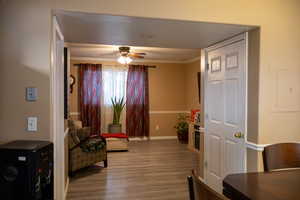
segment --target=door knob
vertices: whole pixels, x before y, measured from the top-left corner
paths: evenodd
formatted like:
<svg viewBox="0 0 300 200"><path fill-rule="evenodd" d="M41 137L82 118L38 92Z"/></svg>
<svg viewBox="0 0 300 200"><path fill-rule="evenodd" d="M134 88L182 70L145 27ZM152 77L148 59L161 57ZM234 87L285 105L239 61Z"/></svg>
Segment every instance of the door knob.
<svg viewBox="0 0 300 200"><path fill-rule="evenodd" d="M234 137L237 138L243 138L244 136L245 135L240 132L238 132L234 134Z"/></svg>

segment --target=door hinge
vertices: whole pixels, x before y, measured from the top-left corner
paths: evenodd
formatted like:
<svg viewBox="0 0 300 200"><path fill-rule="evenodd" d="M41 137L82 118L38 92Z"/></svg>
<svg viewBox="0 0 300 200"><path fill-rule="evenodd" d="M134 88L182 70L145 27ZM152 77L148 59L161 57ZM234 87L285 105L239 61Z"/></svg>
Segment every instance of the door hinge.
<svg viewBox="0 0 300 200"><path fill-rule="evenodd" d="M206 161L204 161L204 167L207 168L208 166L208 162Z"/></svg>
<svg viewBox="0 0 300 200"><path fill-rule="evenodd" d="M208 114L205 114L205 118L208 119L209 118Z"/></svg>

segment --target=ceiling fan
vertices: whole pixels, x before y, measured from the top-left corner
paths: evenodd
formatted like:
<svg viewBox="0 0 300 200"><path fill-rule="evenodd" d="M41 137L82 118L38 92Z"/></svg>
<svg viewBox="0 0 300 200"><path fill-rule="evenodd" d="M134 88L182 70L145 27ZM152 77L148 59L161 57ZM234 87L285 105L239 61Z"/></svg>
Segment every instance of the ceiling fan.
<svg viewBox="0 0 300 200"><path fill-rule="evenodd" d="M130 51L130 47L126 46L121 46L123 47L119 47L120 57L118 58L118 62L122 64L130 64L128 63L132 62L132 58L136 58L140 59L145 58L143 57L147 54L145 53L131 53Z"/></svg>

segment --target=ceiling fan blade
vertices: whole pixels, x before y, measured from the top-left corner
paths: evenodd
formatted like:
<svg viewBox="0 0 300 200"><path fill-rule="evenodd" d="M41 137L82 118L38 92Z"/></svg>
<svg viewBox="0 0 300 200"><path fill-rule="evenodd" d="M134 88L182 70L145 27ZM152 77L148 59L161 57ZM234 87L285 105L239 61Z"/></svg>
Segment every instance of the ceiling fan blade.
<svg viewBox="0 0 300 200"><path fill-rule="evenodd" d="M129 54L129 57L136 58L143 58L145 57L140 55L134 54Z"/></svg>
<svg viewBox="0 0 300 200"><path fill-rule="evenodd" d="M146 53L129 53L131 54L142 55L146 55Z"/></svg>
<svg viewBox="0 0 300 200"><path fill-rule="evenodd" d="M135 53L141 55L146 55L146 53Z"/></svg>
<svg viewBox="0 0 300 200"><path fill-rule="evenodd" d="M145 56L147 54L145 53L130 53L128 54L132 55Z"/></svg>

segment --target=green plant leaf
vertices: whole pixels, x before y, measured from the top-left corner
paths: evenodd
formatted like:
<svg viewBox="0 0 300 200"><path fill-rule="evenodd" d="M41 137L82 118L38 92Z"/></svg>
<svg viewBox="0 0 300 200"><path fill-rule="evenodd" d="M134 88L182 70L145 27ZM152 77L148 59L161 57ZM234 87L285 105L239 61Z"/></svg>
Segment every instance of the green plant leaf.
<svg viewBox="0 0 300 200"><path fill-rule="evenodd" d="M113 124L120 124L120 122L121 114L125 106L124 99L124 97L123 97L119 99L118 100L115 96L114 98L111 98L113 110Z"/></svg>

